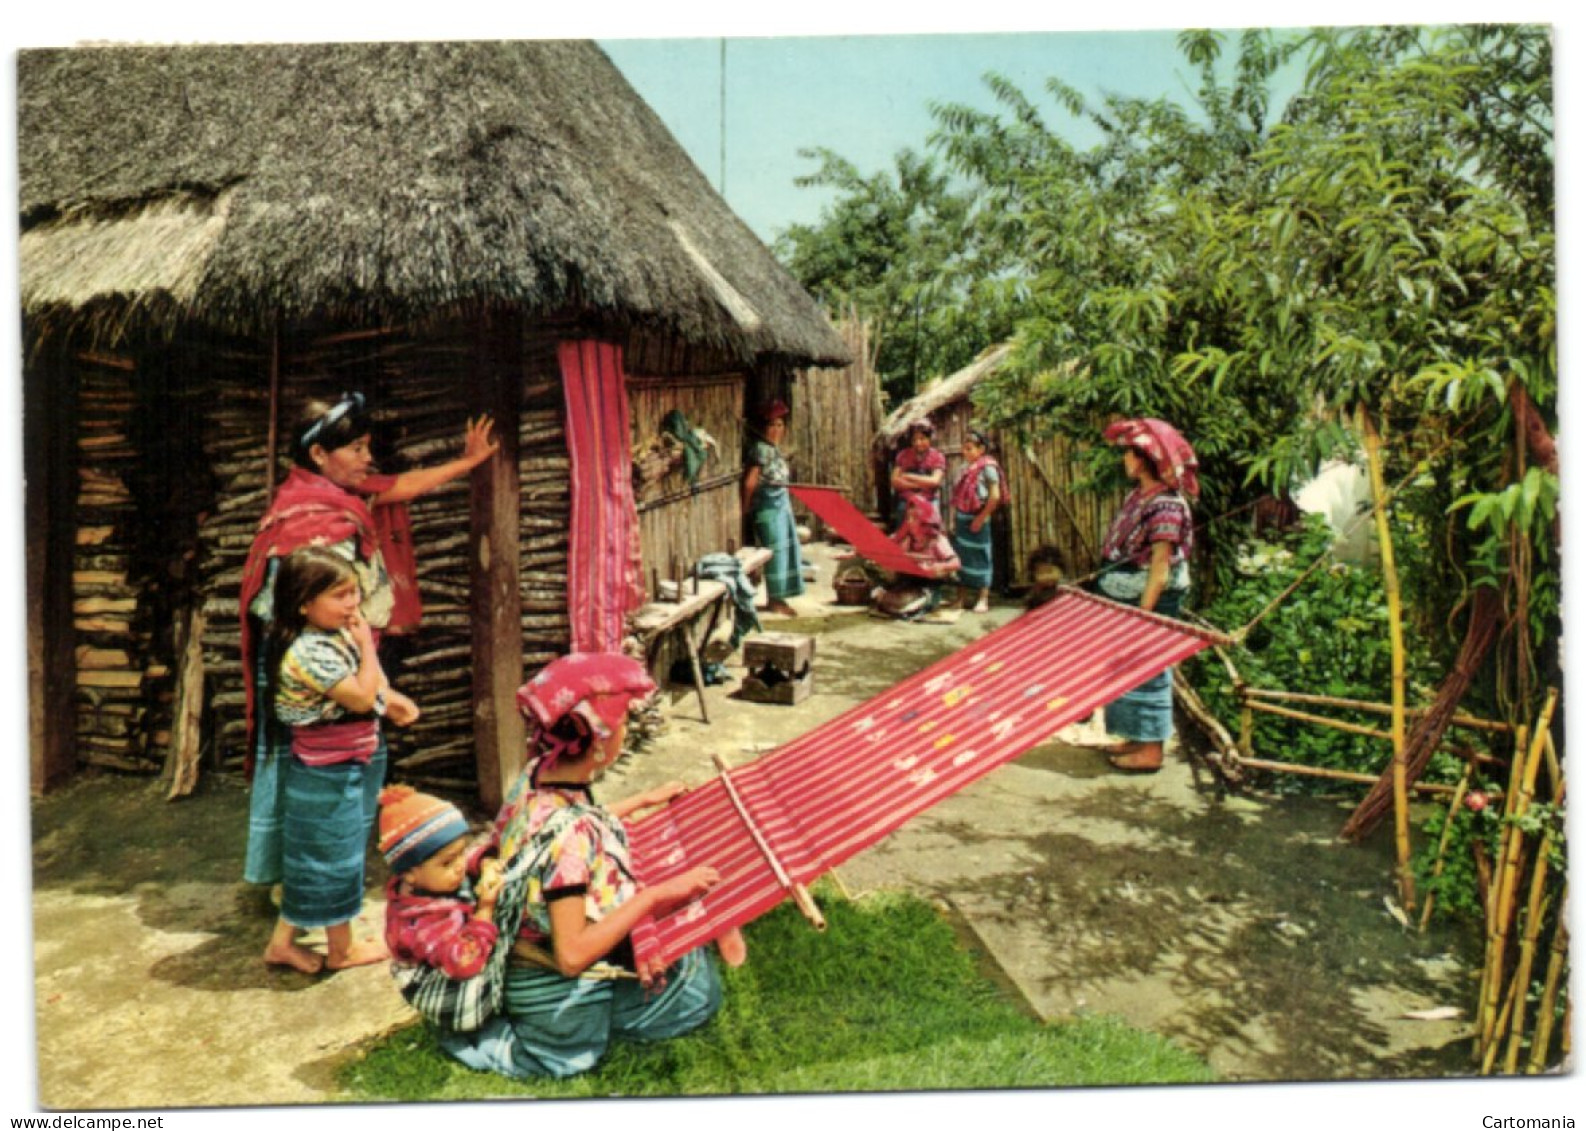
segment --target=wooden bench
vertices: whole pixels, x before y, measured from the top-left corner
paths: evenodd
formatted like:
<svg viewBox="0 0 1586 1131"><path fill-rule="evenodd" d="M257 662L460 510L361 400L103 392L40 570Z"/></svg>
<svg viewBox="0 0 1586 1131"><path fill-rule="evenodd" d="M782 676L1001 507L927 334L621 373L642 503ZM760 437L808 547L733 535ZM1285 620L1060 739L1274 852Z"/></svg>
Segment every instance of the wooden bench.
<svg viewBox="0 0 1586 1131"><path fill-rule="evenodd" d="M675 600L654 600L635 611L628 619L628 628L644 648L647 666L651 665L662 641L674 632L681 637L688 656L703 721L709 723L700 650L714 631L723 608L731 603L728 586L720 581L696 578L691 574L680 583L681 592ZM759 547L743 547L734 553L747 577L754 580L772 558L771 550Z"/></svg>

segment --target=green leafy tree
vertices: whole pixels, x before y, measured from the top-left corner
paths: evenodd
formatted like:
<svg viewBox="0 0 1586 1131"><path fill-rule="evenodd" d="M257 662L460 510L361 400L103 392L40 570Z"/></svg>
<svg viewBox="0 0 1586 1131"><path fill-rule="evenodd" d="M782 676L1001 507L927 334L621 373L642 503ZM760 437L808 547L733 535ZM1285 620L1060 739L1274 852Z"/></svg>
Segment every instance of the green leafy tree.
<svg viewBox="0 0 1586 1131"><path fill-rule="evenodd" d="M846 159L825 148L800 154L820 162L817 171L799 179L799 185L834 187L841 194L814 225L792 225L776 240L775 251L805 287L839 314L851 311L869 322L874 364L891 399L907 399L924 381L964 366L986 345L1010 337L1019 299L1017 283L1000 271L1006 259L977 234L970 194L956 190L934 161L907 149L896 155L893 169L865 177Z"/></svg>

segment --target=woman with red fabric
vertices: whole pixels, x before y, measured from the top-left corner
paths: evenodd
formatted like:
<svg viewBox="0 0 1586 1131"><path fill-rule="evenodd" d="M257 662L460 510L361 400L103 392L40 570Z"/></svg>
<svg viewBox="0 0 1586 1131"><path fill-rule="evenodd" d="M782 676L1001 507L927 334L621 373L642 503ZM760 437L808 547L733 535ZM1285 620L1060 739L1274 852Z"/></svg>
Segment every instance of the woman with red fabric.
<svg viewBox="0 0 1586 1131"><path fill-rule="evenodd" d="M274 577L283 558L304 545L326 546L350 561L357 574L362 597L360 615L377 632L418 623L419 609L411 556L395 541L407 530L402 504L470 472L500 449L487 416L466 423L463 455L445 463L392 476L375 474L370 448L372 426L362 393L347 393L334 403L309 401L294 432L292 452L295 466L276 491L245 562L240 595L242 657L248 726L246 767L252 778L245 881L271 885L281 882L284 856L283 816L288 800L281 766L292 756L290 737L258 703L262 679L260 642L273 617ZM313 974L323 967L323 957L297 942L295 929L290 925L271 934L264 961ZM360 792L367 835L373 824L385 767L384 740L357 780L346 785ZM406 696L392 695L385 716L398 726L415 720L419 709ZM385 549L405 567L394 580Z"/></svg>
<svg viewBox="0 0 1586 1131"><path fill-rule="evenodd" d="M1176 616L1190 584L1188 559L1193 546L1192 500L1198 496L1197 459L1192 448L1172 425L1152 417L1115 422L1104 431L1105 442L1123 449L1123 469L1134 486L1112 523L1102 549L1103 568L1096 585L1106 597L1166 616ZM1171 668L1108 704L1104 712L1108 732L1125 740L1108 749L1109 763L1124 773L1154 773L1162 767L1165 743L1173 734Z"/></svg>

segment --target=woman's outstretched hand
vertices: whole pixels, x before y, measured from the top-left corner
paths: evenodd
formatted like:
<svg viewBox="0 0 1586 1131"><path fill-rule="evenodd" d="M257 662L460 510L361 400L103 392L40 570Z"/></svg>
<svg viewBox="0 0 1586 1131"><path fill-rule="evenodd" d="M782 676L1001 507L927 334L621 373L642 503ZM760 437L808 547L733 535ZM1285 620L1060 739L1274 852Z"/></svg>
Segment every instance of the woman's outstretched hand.
<svg viewBox="0 0 1586 1131"><path fill-rule="evenodd" d="M500 441L493 433L494 419L487 413L475 418L470 418L467 422L465 430L463 458L473 466L477 466L492 457L500 449Z"/></svg>

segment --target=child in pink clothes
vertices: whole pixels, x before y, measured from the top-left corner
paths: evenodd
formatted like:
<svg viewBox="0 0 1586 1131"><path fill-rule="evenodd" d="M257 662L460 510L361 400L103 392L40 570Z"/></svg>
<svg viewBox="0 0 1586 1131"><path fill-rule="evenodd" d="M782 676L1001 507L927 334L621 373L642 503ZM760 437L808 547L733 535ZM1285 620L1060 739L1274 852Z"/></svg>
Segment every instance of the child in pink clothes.
<svg viewBox="0 0 1586 1131"><path fill-rule="evenodd" d="M393 962L436 967L455 980L469 979L482 970L499 936L493 917L502 882L500 861L486 854L487 844L471 849L467 823L455 805L397 784L384 790L380 797L380 848L394 874L387 886L386 940Z"/></svg>

